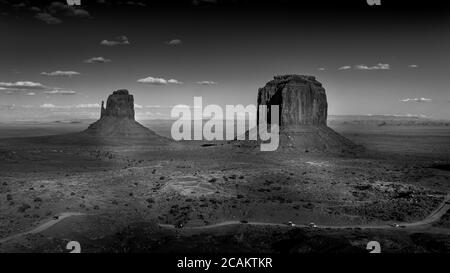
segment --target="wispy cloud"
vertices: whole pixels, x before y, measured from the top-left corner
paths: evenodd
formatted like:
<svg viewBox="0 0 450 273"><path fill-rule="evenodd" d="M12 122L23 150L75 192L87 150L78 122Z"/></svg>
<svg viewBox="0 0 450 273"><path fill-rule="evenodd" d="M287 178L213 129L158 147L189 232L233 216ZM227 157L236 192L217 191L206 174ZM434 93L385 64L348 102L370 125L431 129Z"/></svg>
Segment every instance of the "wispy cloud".
<svg viewBox="0 0 450 273"><path fill-rule="evenodd" d="M47 87L42 84L37 82L29 81L18 81L16 82L0 82L0 89L3 90L20 90L39 89L44 89Z"/></svg>
<svg viewBox="0 0 450 273"><path fill-rule="evenodd" d="M29 92L23 95L30 96L34 96L37 94L34 92Z"/></svg>
<svg viewBox="0 0 450 273"><path fill-rule="evenodd" d="M145 108L161 108L161 106L159 105L149 105L145 106Z"/></svg>
<svg viewBox="0 0 450 273"><path fill-rule="evenodd" d="M322 67L317 69L320 71L325 71L326 69Z"/></svg>
<svg viewBox="0 0 450 273"><path fill-rule="evenodd" d="M346 70L351 69L351 66L342 66L337 69L339 70Z"/></svg>
<svg viewBox="0 0 450 273"><path fill-rule="evenodd" d="M390 65L388 64L379 63L373 66L368 66L363 64L357 65L356 64L354 68L357 70L388 70L390 69Z"/></svg>
<svg viewBox="0 0 450 273"><path fill-rule="evenodd" d="M81 8L76 7L68 5L64 3L54 1L56 2L53 2L46 8L51 14L69 17L87 18L91 16L90 15L88 11Z"/></svg>
<svg viewBox="0 0 450 273"><path fill-rule="evenodd" d="M74 95L78 92L70 90L63 90L56 89L52 90L43 92L46 94L53 95Z"/></svg>
<svg viewBox="0 0 450 273"><path fill-rule="evenodd" d="M51 25L60 24L62 23L62 20L48 13L44 12L39 12L41 13L37 13L34 17L39 20Z"/></svg>
<svg viewBox="0 0 450 273"><path fill-rule="evenodd" d="M416 64L411 64L407 66L410 68L416 68L420 67Z"/></svg>
<svg viewBox="0 0 450 273"><path fill-rule="evenodd" d="M105 40L101 41L101 45L109 46L126 45L130 44L130 43L127 36L122 35L117 37L113 40Z"/></svg>
<svg viewBox="0 0 450 273"><path fill-rule="evenodd" d="M377 64L372 66L368 66L364 64L362 64L354 65L353 67L349 65L342 66L337 69L340 70L349 70L353 68L355 70L388 70L390 69L390 65L385 63L379 63Z"/></svg>
<svg viewBox="0 0 450 273"><path fill-rule="evenodd" d="M201 81L197 82L197 84L204 85L216 85L217 83L218 82L210 81Z"/></svg>
<svg viewBox="0 0 450 273"><path fill-rule="evenodd" d="M101 106L97 103L89 103L87 104L79 104L74 107L76 108L100 108Z"/></svg>
<svg viewBox="0 0 450 273"><path fill-rule="evenodd" d="M183 84L183 82L181 82L175 79L169 79L167 82L170 84Z"/></svg>
<svg viewBox="0 0 450 273"><path fill-rule="evenodd" d="M432 99L427 98L423 98L424 97L420 98L406 98L399 101L404 102L410 102L419 103L432 102Z"/></svg>
<svg viewBox="0 0 450 273"><path fill-rule="evenodd" d="M178 45L182 44L182 41L179 39L173 39L171 40L166 42L166 44L171 45Z"/></svg>
<svg viewBox="0 0 450 273"><path fill-rule="evenodd" d="M39 106L40 108L55 109L81 109L96 108L100 108L101 106L97 103L92 103L73 105L57 105L50 103L45 103Z"/></svg>
<svg viewBox="0 0 450 273"><path fill-rule="evenodd" d="M84 61L86 63L107 63L112 61L109 59L103 58L105 57L94 57L90 58Z"/></svg>
<svg viewBox="0 0 450 273"><path fill-rule="evenodd" d="M163 78L151 77L150 75L149 77L137 80L137 82L142 83L154 85L158 85L177 84L181 84L183 83L175 79L171 79L167 80Z"/></svg>
<svg viewBox="0 0 450 273"><path fill-rule="evenodd" d="M47 6L41 9L37 7L30 7L29 10L35 13L33 17L48 24L53 24L51 25L60 24L63 22L61 17L82 18L92 18L87 10L80 8L71 6L61 2L54 1Z"/></svg>
<svg viewBox="0 0 450 273"><path fill-rule="evenodd" d="M75 71L63 71L57 70L59 71L48 72L44 72L40 73L43 75L50 76L58 76L69 77L77 75L80 75L80 73Z"/></svg>
<svg viewBox="0 0 450 273"><path fill-rule="evenodd" d="M40 105L40 108L55 108L57 107L53 104L47 103Z"/></svg>

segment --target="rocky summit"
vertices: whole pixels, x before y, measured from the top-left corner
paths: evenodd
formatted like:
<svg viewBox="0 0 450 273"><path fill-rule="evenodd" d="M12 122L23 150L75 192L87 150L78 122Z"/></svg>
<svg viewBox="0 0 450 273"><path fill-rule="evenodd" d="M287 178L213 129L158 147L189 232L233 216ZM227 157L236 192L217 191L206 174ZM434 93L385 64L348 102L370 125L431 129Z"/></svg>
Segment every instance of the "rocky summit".
<svg viewBox="0 0 450 273"><path fill-rule="evenodd" d="M327 116L328 104L325 90L321 83L313 76L305 75L282 75L276 76L263 87L258 89L258 95L257 99L258 105L267 105L267 123L270 123L270 105L279 105L280 144L279 150L292 149L308 152L312 151L321 152L348 152L361 151L363 148L356 145L327 126ZM265 124L264 119L259 123L259 112L258 114L258 124ZM257 130L250 130L248 134L255 134Z"/></svg>
<svg viewBox="0 0 450 273"><path fill-rule="evenodd" d="M294 125L326 125L327 115L327 108L328 108L326 95L321 83L316 80L314 76L296 75L285 75L281 76L275 76L274 79L258 90L258 105L280 105L280 125L284 127Z"/></svg>
<svg viewBox="0 0 450 273"><path fill-rule="evenodd" d="M134 102L134 96L129 94L128 90L122 89L113 92L113 94L108 97L106 109L104 107L104 103L102 100L101 113L101 118L107 116L121 118L135 119Z"/></svg>
<svg viewBox="0 0 450 273"><path fill-rule="evenodd" d="M92 136L119 138L141 138L164 139L155 133L142 125L135 120L134 100L133 95L129 94L128 90L122 89L113 92L107 99L106 109L104 106L104 102L102 102L100 119L88 127L84 132L86 134Z"/></svg>

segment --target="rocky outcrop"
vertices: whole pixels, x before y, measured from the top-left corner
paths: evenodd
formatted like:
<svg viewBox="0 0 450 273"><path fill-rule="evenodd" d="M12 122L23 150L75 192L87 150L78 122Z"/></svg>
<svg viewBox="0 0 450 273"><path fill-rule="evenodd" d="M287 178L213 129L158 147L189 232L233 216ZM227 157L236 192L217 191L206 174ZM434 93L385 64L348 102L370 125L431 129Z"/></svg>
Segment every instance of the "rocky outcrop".
<svg viewBox="0 0 450 273"><path fill-rule="evenodd" d="M314 76L296 75L285 75L281 76L275 76L274 79L258 90L258 105L280 105L280 119L279 124L286 127L293 125L307 125L326 126L327 116L327 108L328 108L326 95L321 83L316 80ZM270 114L267 119L270 121Z"/></svg>
<svg viewBox="0 0 450 273"><path fill-rule="evenodd" d="M135 120L134 100L133 95L129 94L128 90L123 89L115 91L108 97L106 107L104 107L104 102L102 102L100 119L88 127L83 133L92 136L114 138L142 138L165 141L168 140L156 134L136 121Z"/></svg>
<svg viewBox="0 0 450 273"><path fill-rule="evenodd" d="M318 82L314 76L302 75L283 75L281 76L275 76L273 80L267 83L264 87L259 89L257 99L258 105L267 105L267 123L270 123L270 105L278 105L280 112L279 116L280 134L280 139L278 151L282 151L287 149L291 149L302 152L330 152L335 153L348 152L352 153L363 150L363 148L354 144L353 142L342 136L327 126L327 111L328 105L325 90L320 82ZM258 135L257 127L247 132L247 137ZM259 123L260 116L258 112L258 124L266 124L264 120ZM242 145L247 146L249 142Z"/></svg>
<svg viewBox="0 0 450 273"><path fill-rule="evenodd" d="M104 107L104 103L102 100L101 118L108 116L113 117L133 119L133 121L135 117L134 104L134 100L133 96L129 94L128 90L122 89L113 92L113 94L109 96L107 101L106 110Z"/></svg>

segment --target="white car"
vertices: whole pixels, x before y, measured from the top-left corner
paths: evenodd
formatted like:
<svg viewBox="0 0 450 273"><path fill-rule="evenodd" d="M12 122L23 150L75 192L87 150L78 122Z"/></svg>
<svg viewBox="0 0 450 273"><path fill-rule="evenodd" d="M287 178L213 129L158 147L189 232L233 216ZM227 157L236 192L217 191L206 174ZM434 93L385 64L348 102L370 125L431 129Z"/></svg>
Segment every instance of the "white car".
<svg viewBox="0 0 450 273"><path fill-rule="evenodd" d="M288 226L295 227L296 226L295 223L291 222L293 221L289 221L286 223Z"/></svg>

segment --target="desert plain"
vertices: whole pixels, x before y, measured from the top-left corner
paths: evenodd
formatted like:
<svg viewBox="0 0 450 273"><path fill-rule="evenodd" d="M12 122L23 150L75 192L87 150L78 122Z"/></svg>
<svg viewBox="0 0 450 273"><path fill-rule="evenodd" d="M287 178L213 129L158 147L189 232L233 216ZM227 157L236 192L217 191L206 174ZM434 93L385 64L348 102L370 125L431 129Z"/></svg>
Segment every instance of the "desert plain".
<svg viewBox="0 0 450 273"><path fill-rule="evenodd" d="M327 119L330 127L366 150L359 153L327 154L285 149L281 152L264 152L229 141L170 141L170 130L173 120L149 120L140 122L162 137L156 142L115 138L110 140L74 137L76 133L85 129L93 121L1 123L0 129L0 252L68 252L67 243L74 240L80 243L82 252L225 253L367 253L366 245L370 241L379 241L383 253L448 253L450 249L450 215L449 209L450 179L450 122L411 117L373 116L335 116Z"/></svg>

